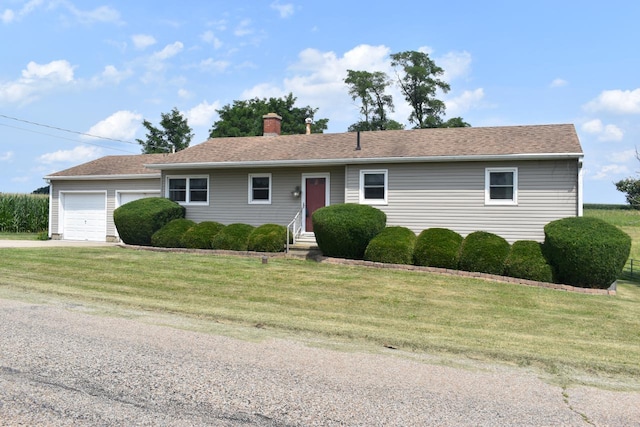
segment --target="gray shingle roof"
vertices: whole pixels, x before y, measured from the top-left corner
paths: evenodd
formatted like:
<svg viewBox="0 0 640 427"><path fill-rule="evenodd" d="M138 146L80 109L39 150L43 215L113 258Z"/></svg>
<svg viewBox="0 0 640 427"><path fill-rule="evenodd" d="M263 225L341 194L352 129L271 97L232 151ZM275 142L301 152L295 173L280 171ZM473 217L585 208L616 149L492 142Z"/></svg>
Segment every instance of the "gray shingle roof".
<svg viewBox="0 0 640 427"><path fill-rule="evenodd" d="M97 176L106 177L155 175L160 176L160 171L149 169L144 165L162 161L166 154L150 154L144 155L140 155L127 155L107 156L61 171L48 175L46 179L53 179L65 177L93 177Z"/></svg>
<svg viewBox="0 0 640 427"><path fill-rule="evenodd" d="M395 159L402 161L417 159L448 160L452 158L472 158L526 155L535 156L558 155L582 155L582 150L574 126L569 124L555 125L430 129L360 132L360 150L356 150L357 133L292 135L256 137L215 138L168 156L152 168L176 168L182 166L224 166L228 164L304 164L316 162L330 162L343 163Z"/></svg>
<svg viewBox="0 0 640 427"><path fill-rule="evenodd" d="M436 161L495 158L524 157L582 156L582 149L574 127L570 124L521 126L453 128L360 132L360 150L356 150L357 134L352 133L215 138L173 154L132 155L128 156L108 156L47 176L48 179L62 178L136 176L159 174L159 169L265 165L301 165L319 163L347 164L360 162L425 160Z"/></svg>

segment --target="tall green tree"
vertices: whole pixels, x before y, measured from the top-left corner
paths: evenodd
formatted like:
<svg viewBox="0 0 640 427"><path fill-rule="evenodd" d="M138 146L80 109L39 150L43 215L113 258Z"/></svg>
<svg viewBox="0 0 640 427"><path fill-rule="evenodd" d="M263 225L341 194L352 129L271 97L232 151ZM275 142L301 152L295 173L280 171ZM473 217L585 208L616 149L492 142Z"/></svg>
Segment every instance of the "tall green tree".
<svg viewBox="0 0 640 427"><path fill-rule="evenodd" d="M626 200L632 208L636 209L640 209L640 180L630 177L614 183L618 191L625 193ZM640 153L636 148L636 153L635 155L638 160L640 160Z"/></svg>
<svg viewBox="0 0 640 427"><path fill-rule="evenodd" d="M142 147L143 154L176 152L188 148L191 141L194 135L191 128L188 124L187 120L179 111L175 106L170 113L161 113L160 128L155 127L153 124L145 119L142 124L148 130L145 140L135 139Z"/></svg>
<svg viewBox="0 0 640 427"><path fill-rule="evenodd" d="M308 106L302 107L295 107L296 97L291 93L281 98L256 98L248 100L236 100L231 104L227 104L217 111L221 118L213 124L209 134L210 138L223 137L252 136L259 136L263 134L263 116L269 113L276 113L282 117L281 134L285 135L296 134L304 134L306 130L305 119L313 118L319 109ZM328 118L314 119L311 125L311 133L321 133L327 129Z"/></svg>
<svg viewBox="0 0 640 427"><path fill-rule="evenodd" d="M436 98L436 93L438 89L446 94L450 89L450 85L441 79L444 70L436 65L434 61L426 53L415 51L398 52L391 55L391 65L395 68L399 86L406 100L413 109L408 120L418 128L426 128L441 127L443 123L443 116L446 108L444 102Z"/></svg>
<svg viewBox="0 0 640 427"><path fill-rule="evenodd" d="M360 113L363 120L351 125L349 131L369 130L402 129L402 124L388 118L388 112L394 112L394 106L392 96L386 93L386 89L392 83L386 73L379 71L375 72L347 70L347 76L344 81L349 86L349 94L354 101L359 100L360 104Z"/></svg>

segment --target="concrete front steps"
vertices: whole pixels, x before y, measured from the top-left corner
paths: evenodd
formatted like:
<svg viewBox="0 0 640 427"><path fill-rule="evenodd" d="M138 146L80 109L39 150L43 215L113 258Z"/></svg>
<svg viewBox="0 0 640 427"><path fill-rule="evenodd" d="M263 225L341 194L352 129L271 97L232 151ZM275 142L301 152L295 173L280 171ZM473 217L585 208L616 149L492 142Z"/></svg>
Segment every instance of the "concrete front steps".
<svg viewBox="0 0 640 427"><path fill-rule="evenodd" d="M313 233L305 233L300 236L296 239L296 243L289 246L289 251L287 256L298 258L311 259L316 259L322 256L322 254L318 247Z"/></svg>

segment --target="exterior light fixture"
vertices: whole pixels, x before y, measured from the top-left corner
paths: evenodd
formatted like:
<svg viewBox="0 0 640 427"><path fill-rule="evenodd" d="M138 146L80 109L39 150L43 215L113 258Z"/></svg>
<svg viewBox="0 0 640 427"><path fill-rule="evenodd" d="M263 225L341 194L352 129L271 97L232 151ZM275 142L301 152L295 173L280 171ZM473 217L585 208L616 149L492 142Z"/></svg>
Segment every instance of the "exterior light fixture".
<svg viewBox="0 0 640 427"><path fill-rule="evenodd" d="M292 197L295 198L299 198L301 195L301 191L300 186L296 186L294 190L291 193Z"/></svg>

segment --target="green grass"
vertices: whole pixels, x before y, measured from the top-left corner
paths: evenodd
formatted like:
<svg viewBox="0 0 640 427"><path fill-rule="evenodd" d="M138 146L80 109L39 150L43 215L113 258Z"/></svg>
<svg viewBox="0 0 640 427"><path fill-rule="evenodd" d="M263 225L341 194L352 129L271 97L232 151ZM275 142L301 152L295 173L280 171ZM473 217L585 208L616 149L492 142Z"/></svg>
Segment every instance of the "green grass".
<svg viewBox="0 0 640 427"><path fill-rule="evenodd" d="M0 232L0 240L39 240L41 233L22 233L4 232Z"/></svg>
<svg viewBox="0 0 640 427"><path fill-rule="evenodd" d="M326 264L272 257L266 265L258 258L250 258L142 251L110 247L101 248L3 249L0 267L0 289L23 295L37 293L79 302L113 305L122 308L164 312L239 325L260 325L275 331L317 336L378 346L390 346L409 351L446 354L539 367L553 373L579 372L599 376L640 378L640 287L628 282L619 284L617 296L594 296L442 275Z"/></svg>

